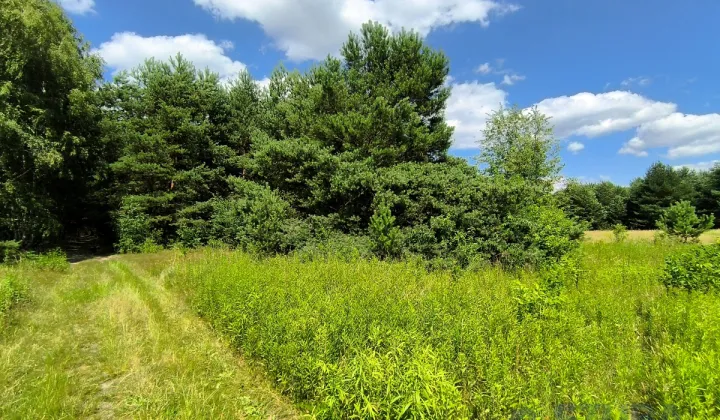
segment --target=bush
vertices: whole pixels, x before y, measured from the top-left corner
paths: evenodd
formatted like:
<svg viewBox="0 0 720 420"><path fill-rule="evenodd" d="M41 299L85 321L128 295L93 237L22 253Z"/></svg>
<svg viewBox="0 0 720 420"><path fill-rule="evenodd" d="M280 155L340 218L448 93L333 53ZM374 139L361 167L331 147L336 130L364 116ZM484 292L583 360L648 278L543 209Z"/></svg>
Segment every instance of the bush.
<svg viewBox="0 0 720 420"><path fill-rule="evenodd" d="M629 236L627 228L623 225L621 224L617 224L613 226L613 234L614 240L616 243L620 243L625 241L628 237Z"/></svg>
<svg viewBox="0 0 720 420"><path fill-rule="evenodd" d="M0 273L0 329L3 328L7 314L11 308L23 300L24 300L27 294L27 285L14 273Z"/></svg>
<svg viewBox="0 0 720 420"><path fill-rule="evenodd" d="M382 258L395 257L399 256L402 249L401 236L400 231L395 225L395 218L391 213L387 205L382 203L375 212L370 221L369 230L374 252Z"/></svg>
<svg viewBox="0 0 720 420"><path fill-rule="evenodd" d="M125 197L121 208L118 212L116 218L118 241L117 248L122 253L129 253L142 252L144 244L150 241L157 244L159 233L152 226L151 218L142 205L133 197Z"/></svg>
<svg viewBox="0 0 720 420"><path fill-rule="evenodd" d="M706 246L697 246L691 249L683 251L677 254L667 258L664 271L660 279L663 285L668 289L681 289L689 292L694 291L699 291L706 292L720 290L720 244Z"/></svg>
<svg viewBox="0 0 720 420"><path fill-rule="evenodd" d="M11 264L16 262L19 260L21 252L20 251L20 243L17 241L0 241L0 263Z"/></svg>
<svg viewBox="0 0 720 420"><path fill-rule="evenodd" d="M55 249L45 253L27 252L21 255L20 262L21 266L24 266L37 269L55 271L64 271L68 269L69 265L66 254L61 249Z"/></svg>
<svg viewBox="0 0 720 420"><path fill-rule="evenodd" d="M669 235L679 239L683 242L696 242L701 234L708 230L712 229L714 225L714 215L704 215L700 218L695 211L695 207L691 205L689 201L681 201L676 203L664 211L660 219L657 223L658 228Z"/></svg>

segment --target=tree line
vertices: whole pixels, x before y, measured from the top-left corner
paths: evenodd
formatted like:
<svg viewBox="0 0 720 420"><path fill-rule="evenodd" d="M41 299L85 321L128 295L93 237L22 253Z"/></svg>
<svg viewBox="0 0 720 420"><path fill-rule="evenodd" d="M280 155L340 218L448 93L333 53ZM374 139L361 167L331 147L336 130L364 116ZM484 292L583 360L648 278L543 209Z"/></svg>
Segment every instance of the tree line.
<svg viewBox="0 0 720 420"><path fill-rule="evenodd" d="M720 222L720 165L706 171L694 171L684 167L676 168L660 162L656 162L650 166L644 176L636 179L627 187L616 185L608 181L597 183L581 183L577 181L571 181L556 194L561 206L569 217L585 222L590 228L598 230L611 229L614 225L621 224L631 229L655 229L664 212L675 203L687 202L694 207L700 216L713 216L715 223Z"/></svg>
<svg viewBox="0 0 720 420"><path fill-rule="evenodd" d="M663 178L627 189L610 185L588 186L573 183L560 193L552 193L562 166L558 158L558 143L547 118L535 110L501 109L492 115L483 134L479 167L448 154L453 131L443 116L450 90L446 83L450 65L444 53L429 48L415 32L391 33L380 24L368 23L347 38L338 58L330 57L303 73L277 67L267 87L260 87L246 71L229 82L179 56L163 61L152 59L105 82L102 63L56 4L48 0L6 0L0 4L0 181L0 241L31 249L66 244L78 237L91 237L97 245L110 244L122 252L134 252L158 246L194 247L218 244L264 253L325 252L372 254L385 258L417 256L440 266L465 266L477 261L493 261L510 265L531 264L559 258L576 247L587 219L598 228L619 221L639 226L676 197L679 188ZM669 189L662 202L649 199L659 187ZM701 176L669 169L671 176L682 179ZM588 219L586 206L597 206L597 214Z"/></svg>

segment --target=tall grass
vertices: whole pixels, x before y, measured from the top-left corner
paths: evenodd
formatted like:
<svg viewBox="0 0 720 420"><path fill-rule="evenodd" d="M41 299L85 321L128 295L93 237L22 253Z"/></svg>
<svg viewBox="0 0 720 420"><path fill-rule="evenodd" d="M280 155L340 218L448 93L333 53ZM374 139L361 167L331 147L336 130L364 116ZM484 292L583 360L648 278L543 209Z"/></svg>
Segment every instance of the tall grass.
<svg viewBox="0 0 720 420"><path fill-rule="evenodd" d="M0 268L0 332L4 328L9 311L26 297L26 293L27 285L21 278L16 271L7 269Z"/></svg>
<svg viewBox="0 0 720 420"><path fill-rule="evenodd" d="M246 355L261 363L275 380L278 387L320 418L428 417L433 418L571 416L683 415L691 418L720 416L720 297L710 294L668 294L657 280L664 258L674 247L632 243L617 244L584 244L579 264L568 270L508 273L494 268L458 276L440 272L430 273L412 264L369 261L344 262L337 260L306 262L287 257L259 261L241 253L211 251L178 269L171 281L185 292L197 310ZM550 274L561 278L562 286L553 303L537 311L527 311L528 299L543 299L541 286Z"/></svg>

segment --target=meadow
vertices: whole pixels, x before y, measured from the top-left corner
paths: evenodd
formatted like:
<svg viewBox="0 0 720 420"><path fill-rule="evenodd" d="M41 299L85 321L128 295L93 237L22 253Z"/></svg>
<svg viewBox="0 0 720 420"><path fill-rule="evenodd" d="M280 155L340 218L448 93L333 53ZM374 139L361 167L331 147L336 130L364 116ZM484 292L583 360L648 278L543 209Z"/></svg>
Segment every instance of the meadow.
<svg viewBox="0 0 720 420"><path fill-rule="evenodd" d="M579 254L545 270L506 271L493 266L480 266L464 271L429 271L421 264L335 257L310 259L293 256L268 258L222 249L118 256L82 262L64 270L25 267L12 269L26 284L26 299L11 308L0 338L0 415L4 418L54 417L311 418L708 418L720 417L720 297L714 294L667 291L658 281L666 257L683 246L630 240L625 243L583 243Z"/></svg>
<svg viewBox="0 0 720 420"><path fill-rule="evenodd" d="M608 243L614 241L613 231L608 230L585 231L585 240L591 242L603 242ZM642 241L646 242L650 241L654 241L656 234L660 231L656 230L632 230L628 232L628 240L633 241ZM716 243L720 238L720 229L712 229L699 236L700 243L707 244Z"/></svg>

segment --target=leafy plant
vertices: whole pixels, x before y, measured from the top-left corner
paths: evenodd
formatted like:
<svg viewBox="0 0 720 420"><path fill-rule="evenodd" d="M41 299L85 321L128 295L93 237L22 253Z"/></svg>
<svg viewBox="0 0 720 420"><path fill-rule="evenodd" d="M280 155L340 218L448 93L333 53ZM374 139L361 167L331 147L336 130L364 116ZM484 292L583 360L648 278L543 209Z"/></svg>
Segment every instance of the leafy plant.
<svg viewBox="0 0 720 420"><path fill-rule="evenodd" d="M704 215L700 217L695 213L695 207L691 205L689 201L679 201L664 211L657 223L658 228L672 237L679 238L682 242L697 241L700 235L710 229L714 226L714 215Z"/></svg>
<svg viewBox="0 0 720 420"><path fill-rule="evenodd" d="M0 241L0 263L10 264L18 261L20 257L21 253L20 248L20 243L17 241Z"/></svg>
<svg viewBox="0 0 720 420"><path fill-rule="evenodd" d="M623 225L618 223L619 224L614 225L613 228L613 236L614 240L616 243L620 243L626 241L629 235L628 232L627 228Z"/></svg>
<svg viewBox="0 0 720 420"><path fill-rule="evenodd" d="M46 252L40 253L29 251L22 254L20 258L20 265L23 266L35 269L55 271L65 271L70 267L65 252L59 249L54 249Z"/></svg>
<svg viewBox="0 0 720 420"><path fill-rule="evenodd" d="M663 285L669 289L680 289L688 291L698 291L707 292L720 290L720 244L705 246L697 246L691 249L683 251L666 259L665 267L660 279Z"/></svg>
<svg viewBox="0 0 720 420"><path fill-rule="evenodd" d="M399 256L401 249L401 236L400 231L395 225L395 218L386 204L382 203L376 210L370 221L369 230L371 240L374 252L378 255L384 258Z"/></svg>
<svg viewBox="0 0 720 420"><path fill-rule="evenodd" d="M4 325L7 314L11 308L25 299L27 295L27 284L15 273L0 273L0 332Z"/></svg>

